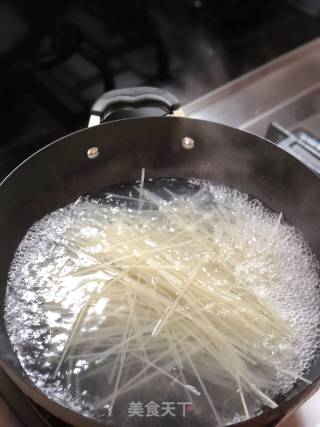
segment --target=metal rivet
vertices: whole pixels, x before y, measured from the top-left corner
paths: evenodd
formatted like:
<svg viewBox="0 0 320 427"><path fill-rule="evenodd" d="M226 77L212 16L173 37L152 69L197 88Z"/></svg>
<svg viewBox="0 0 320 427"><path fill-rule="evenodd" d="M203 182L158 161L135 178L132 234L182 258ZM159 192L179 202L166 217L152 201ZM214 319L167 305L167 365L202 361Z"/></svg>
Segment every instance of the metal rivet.
<svg viewBox="0 0 320 427"><path fill-rule="evenodd" d="M99 150L98 147L92 147L87 150L87 155L89 159L94 159L98 157L100 153L99 154Z"/></svg>
<svg viewBox="0 0 320 427"><path fill-rule="evenodd" d="M182 140L182 145L184 149L189 150L193 149L195 145L195 141L192 138L188 137L184 137Z"/></svg>

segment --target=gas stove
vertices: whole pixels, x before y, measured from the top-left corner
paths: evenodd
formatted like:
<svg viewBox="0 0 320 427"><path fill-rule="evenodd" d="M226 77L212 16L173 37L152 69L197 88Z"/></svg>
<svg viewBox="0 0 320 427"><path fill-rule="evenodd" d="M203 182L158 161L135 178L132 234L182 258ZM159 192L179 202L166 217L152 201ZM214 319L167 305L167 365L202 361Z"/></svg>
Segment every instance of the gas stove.
<svg viewBox="0 0 320 427"><path fill-rule="evenodd" d="M316 173L320 175L320 38L319 38L211 92L200 98L185 105L182 110L190 117L219 122L254 133L271 140L303 162ZM3 371L0 376L0 408L2 425L18 427L67 427L67 425L49 415L31 403L10 381ZM292 417L282 422L279 426L316 427L320 424L320 413L315 410L320 404L320 391ZM43 130L38 139L45 137L45 120L50 120L51 129L55 129L57 135L64 134L64 128L43 113L38 117L44 121ZM10 152L15 152L13 147Z"/></svg>

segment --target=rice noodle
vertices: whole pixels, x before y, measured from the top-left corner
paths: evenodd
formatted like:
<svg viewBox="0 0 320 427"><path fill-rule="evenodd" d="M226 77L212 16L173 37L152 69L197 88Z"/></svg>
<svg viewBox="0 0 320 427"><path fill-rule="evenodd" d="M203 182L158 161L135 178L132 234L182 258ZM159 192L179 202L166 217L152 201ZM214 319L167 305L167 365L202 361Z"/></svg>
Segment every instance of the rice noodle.
<svg viewBox="0 0 320 427"><path fill-rule="evenodd" d="M179 195L164 186L162 196L148 188L143 169L139 187L132 186L132 195L108 193L104 195L105 202L83 199L63 211L70 217L58 234L57 246L64 256L48 255L49 262L55 257L60 264L42 271L42 278L48 274L56 292L48 291L38 308L43 315L47 311L55 313L61 326L74 313L66 328L67 332L59 347L52 346L57 336L51 330L48 343L56 350L50 356L50 380L65 385L70 391L75 381L76 397L82 396L87 381L94 383L103 374L109 387L93 403L94 410L107 410L110 417L118 401L136 389L145 387L157 376L169 381L195 405L202 398L212 412L216 425L223 425L226 420L212 387L236 393L245 419L258 410L253 401L273 408L277 405L274 398L278 392L285 391L297 380L309 382L304 376L308 361L301 362L298 355L303 341L292 318L275 296L279 289L301 280L302 271L308 271L308 290L319 282L314 257L297 231L285 221L282 213L273 213L257 201L235 191L203 184L191 195ZM26 247L22 245L17 256L18 264L12 268L10 287L14 288ZM9 331L14 329L8 309L6 313ZM291 262L290 279L285 264L286 259ZM14 342L19 354L21 339Z"/></svg>

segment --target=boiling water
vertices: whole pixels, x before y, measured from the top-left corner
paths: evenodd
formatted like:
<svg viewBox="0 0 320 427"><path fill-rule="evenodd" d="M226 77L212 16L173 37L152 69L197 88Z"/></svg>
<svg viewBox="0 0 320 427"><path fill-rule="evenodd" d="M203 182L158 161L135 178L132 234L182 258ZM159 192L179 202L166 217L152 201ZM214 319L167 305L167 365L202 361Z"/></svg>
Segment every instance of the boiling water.
<svg viewBox="0 0 320 427"><path fill-rule="evenodd" d="M91 197L82 197L74 203L45 217L30 229L17 250L10 272L6 302L5 321L12 345L30 380L49 397L68 407L102 421L112 418L115 424L135 425L158 422L164 402L171 402L175 417L170 413L161 418L161 425L215 425L231 423L259 413L266 406L274 406L273 399L288 392L299 377L306 375L315 357L319 344L319 286L318 264L300 233L283 218L281 213L272 212L263 204L247 195L225 187L211 185L203 181L158 179L146 182L144 191L132 185ZM156 403L153 415L145 418L150 400ZM223 359L219 361L220 354L231 362L229 367ZM157 252L160 242L164 249Z"/></svg>

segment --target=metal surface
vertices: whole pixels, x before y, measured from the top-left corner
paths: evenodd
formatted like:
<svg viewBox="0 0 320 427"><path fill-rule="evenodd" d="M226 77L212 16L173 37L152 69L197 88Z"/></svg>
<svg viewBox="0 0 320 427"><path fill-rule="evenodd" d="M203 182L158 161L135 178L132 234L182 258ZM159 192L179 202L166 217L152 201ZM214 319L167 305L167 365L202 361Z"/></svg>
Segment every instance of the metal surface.
<svg viewBox="0 0 320 427"><path fill-rule="evenodd" d="M99 116L95 115L90 115L89 119L88 126L89 127L95 126L100 124L101 120Z"/></svg>
<svg viewBox="0 0 320 427"><path fill-rule="evenodd" d="M184 137L182 140L182 144L183 148L187 149L185 150L190 150L194 148L195 144L195 143L194 139L193 139L189 137Z"/></svg>
<svg viewBox="0 0 320 427"><path fill-rule="evenodd" d="M258 197L274 210L283 212L290 222L301 230L316 256L320 257L320 225L318 218L320 203L320 191L318 178L300 162L276 146L259 137L220 124L183 118L162 117L153 118L122 120L101 125L77 132L55 142L31 157L12 173L0 186L1 209L0 214L0 234L2 244L0 248L0 301L3 308L8 270L17 245L31 225L46 214L73 201L81 195L100 191L107 186L137 180L143 167L149 176L194 177L209 179L217 184L228 185ZM2 330L0 345L1 365L22 390L36 402L66 422L79 426L94 426L98 424L62 407L39 392L28 382L11 346L2 323ZM309 396L318 386L320 366L315 364L309 378L315 381L312 386L299 385L288 395L287 400L276 409L266 411L260 416L237 425L255 427L266 426L282 417L288 410ZM85 154L92 144L93 140L101 155L92 163ZM185 150L181 143L186 134L196 142L194 150Z"/></svg>
<svg viewBox="0 0 320 427"><path fill-rule="evenodd" d="M28 397L25 396L17 386L17 385L13 383L5 372L1 368L0 373L0 394L5 396L7 402L1 402L0 409L3 409L6 403L12 412L11 423L9 421L9 413L3 419L3 412L1 411L0 425L5 427L12 424L14 419L15 419L17 426L32 427L50 427L49 423L45 420L37 410Z"/></svg>
<svg viewBox="0 0 320 427"><path fill-rule="evenodd" d="M100 154L99 149L98 147L92 147L87 150L87 154L88 158L92 160L92 159L96 159Z"/></svg>
<svg viewBox="0 0 320 427"><path fill-rule="evenodd" d="M270 123L275 120L290 130L303 127L302 123L306 120L313 126L312 133L320 135L320 123L319 119L320 107L320 37L311 42L258 68L251 72L184 106L185 113L190 117L216 121L264 136Z"/></svg>
<svg viewBox="0 0 320 427"><path fill-rule="evenodd" d="M269 127L266 135L268 139L278 144L282 148L290 153L320 176L320 139L306 131L302 130L290 131L276 122L272 122Z"/></svg>

